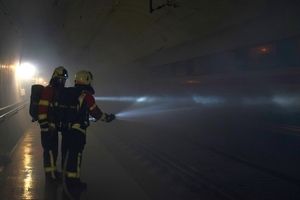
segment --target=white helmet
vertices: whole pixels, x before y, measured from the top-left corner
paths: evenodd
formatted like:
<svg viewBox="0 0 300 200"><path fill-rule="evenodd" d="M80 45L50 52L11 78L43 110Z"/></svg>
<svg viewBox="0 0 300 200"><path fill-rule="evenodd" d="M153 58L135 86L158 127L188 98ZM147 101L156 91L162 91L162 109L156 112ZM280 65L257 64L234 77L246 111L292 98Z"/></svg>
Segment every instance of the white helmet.
<svg viewBox="0 0 300 200"><path fill-rule="evenodd" d="M68 74L67 70L62 66L60 66L56 68L53 73L51 78L61 78L68 79Z"/></svg>
<svg viewBox="0 0 300 200"><path fill-rule="evenodd" d="M81 70L77 72L75 76L75 84L82 85L91 85L93 80L93 76L91 72L85 70Z"/></svg>

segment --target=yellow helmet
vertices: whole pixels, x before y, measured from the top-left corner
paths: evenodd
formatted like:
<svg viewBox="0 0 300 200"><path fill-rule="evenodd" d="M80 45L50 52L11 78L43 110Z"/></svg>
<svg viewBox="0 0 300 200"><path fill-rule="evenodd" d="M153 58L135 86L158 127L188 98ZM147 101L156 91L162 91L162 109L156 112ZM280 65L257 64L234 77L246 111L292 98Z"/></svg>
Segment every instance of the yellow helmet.
<svg viewBox="0 0 300 200"><path fill-rule="evenodd" d="M75 84L82 85L91 85L93 80L93 76L91 72L85 70L81 70L77 72L75 76Z"/></svg>
<svg viewBox="0 0 300 200"><path fill-rule="evenodd" d="M62 78L68 79L68 73L66 69L62 66L60 66L56 68L55 69L53 73L51 78L57 78L55 77Z"/></svg>

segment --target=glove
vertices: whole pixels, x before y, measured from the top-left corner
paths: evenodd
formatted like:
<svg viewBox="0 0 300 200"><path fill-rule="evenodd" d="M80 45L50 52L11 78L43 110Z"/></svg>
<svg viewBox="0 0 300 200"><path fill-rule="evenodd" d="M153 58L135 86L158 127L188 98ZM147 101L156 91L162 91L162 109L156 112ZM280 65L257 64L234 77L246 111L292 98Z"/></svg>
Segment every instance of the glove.
<svg viewBox="0 0 300 200"><path fill-rule="evenodd" d="M106 121L108 123L114 120L115 119L115 115L114 114L110 114L109 116L108 114L108 117Z"/></svg>
<svg viewBox="0 0 300 200"><path fill-rule="evenodd" d="M39 125L40 123L40 128L43 129L49 129L49 124L47 119L42 119L44 120L38 120Z"/></svg>

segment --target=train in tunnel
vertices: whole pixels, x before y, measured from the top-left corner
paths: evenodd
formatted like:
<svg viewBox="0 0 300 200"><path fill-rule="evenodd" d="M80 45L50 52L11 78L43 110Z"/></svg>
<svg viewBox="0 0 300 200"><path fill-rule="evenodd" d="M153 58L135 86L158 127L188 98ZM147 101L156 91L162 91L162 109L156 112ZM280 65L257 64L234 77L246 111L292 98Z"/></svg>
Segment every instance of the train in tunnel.
<svg viewBox="0 0 300 200"><path fill-rule="evenodd" d="M162 65L149 67L147 73L152 84L160 84L162 89L164 86L169 87L168 83L184 87L189 86L195 89L207 86L244 86L267 85L280 85L299 84L299 70L300 62L299 58L300 48L300 35L290 37L281 39L258 45L245 47L203 56Z"/></svg>

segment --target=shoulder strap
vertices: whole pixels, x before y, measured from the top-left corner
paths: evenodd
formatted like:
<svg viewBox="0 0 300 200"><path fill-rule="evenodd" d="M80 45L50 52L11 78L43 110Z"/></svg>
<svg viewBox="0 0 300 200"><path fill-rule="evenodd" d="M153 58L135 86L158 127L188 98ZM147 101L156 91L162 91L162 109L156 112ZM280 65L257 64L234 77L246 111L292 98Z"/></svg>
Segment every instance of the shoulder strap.
<svg viewBox="0 0 300 200"><path fill-rule="evenodd" d="M86 95L86 93L84 92L82 92L79 97L78 99L80 104L80 108L82 106L83 100Z"/></svg>

